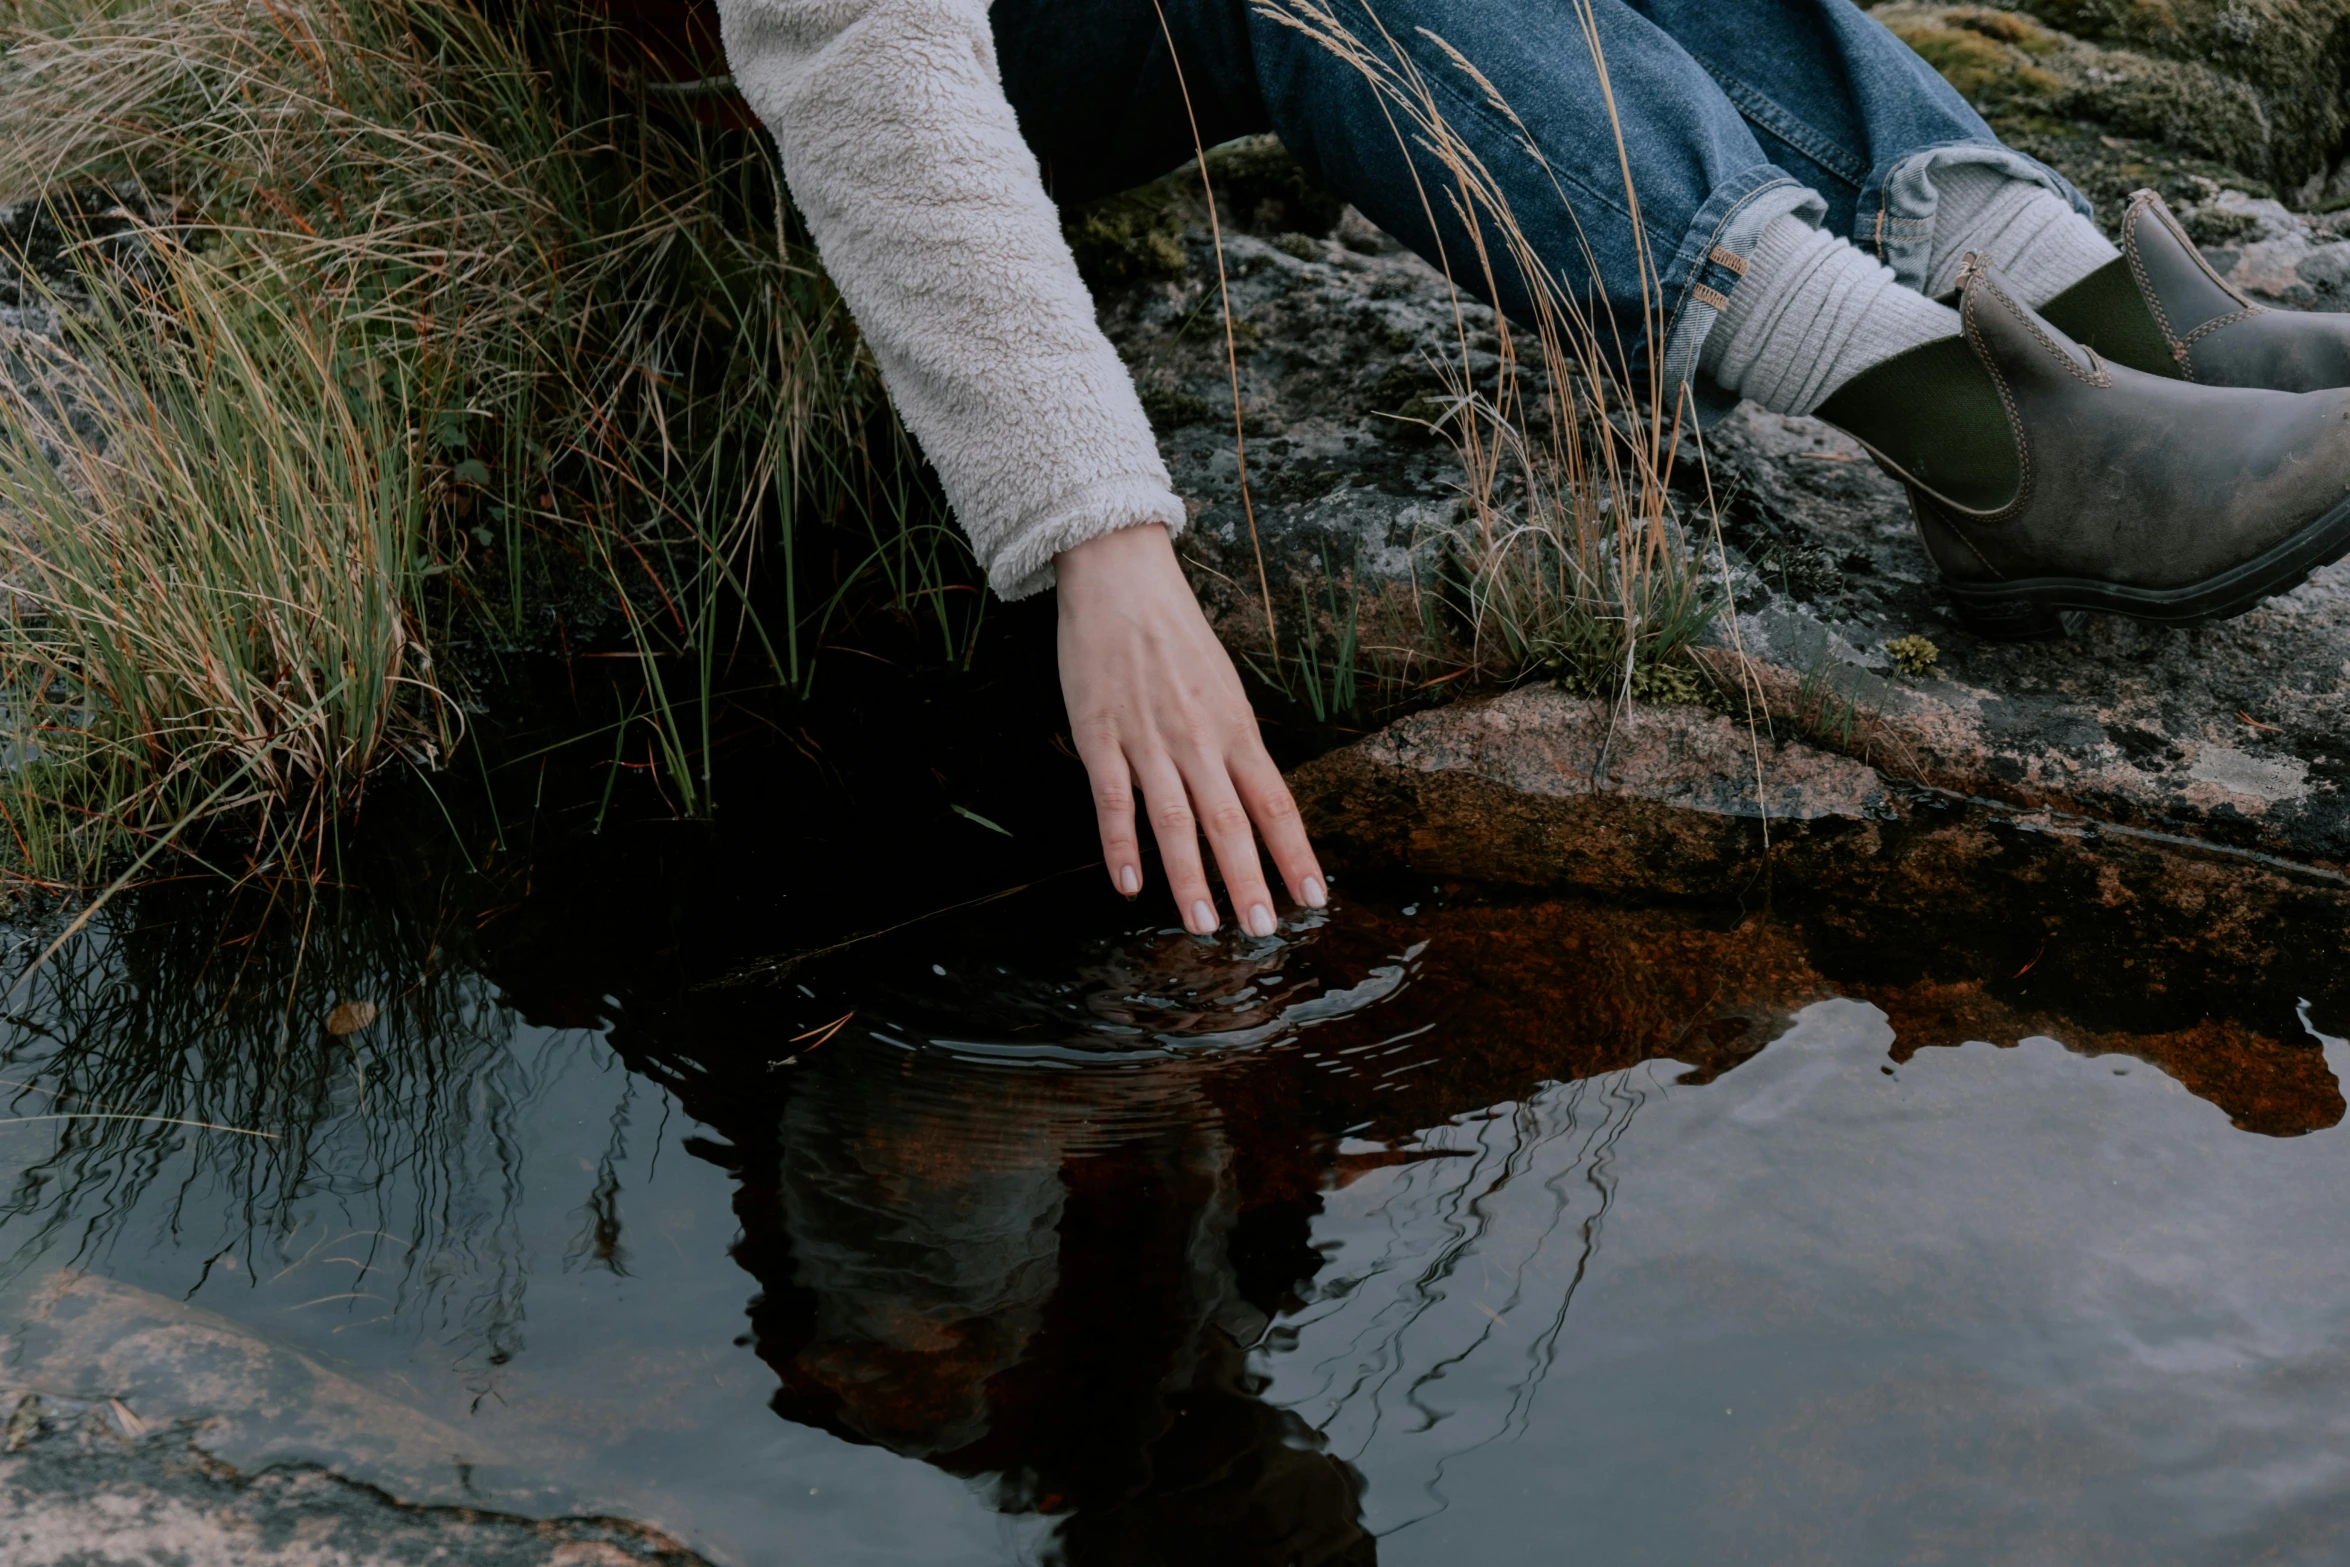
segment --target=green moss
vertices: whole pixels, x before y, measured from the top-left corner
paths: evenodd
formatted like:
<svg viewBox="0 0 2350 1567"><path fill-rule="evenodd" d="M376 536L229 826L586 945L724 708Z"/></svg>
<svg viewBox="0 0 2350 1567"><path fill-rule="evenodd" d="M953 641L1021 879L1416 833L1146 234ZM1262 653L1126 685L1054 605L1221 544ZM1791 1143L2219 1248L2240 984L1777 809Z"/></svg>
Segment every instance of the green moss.
<svg viewBox="0 0 2350 1567"><path fill-rule="evenodd" d="M1721 694L1712 681L1686 656L1635 670L1631 682L1633 695L1636 699L1662 705L1726 706Z"/></svg>
<svg viewBox="0 0 2350 1567"><path fill-rule="evenodd" d="M2014 12L1979 8L1962 8L1949 14L1953 24L2016 47L2033 56L2049 56L2062 49L2065 41L2062 36Z"/></svg>
<svg viewBox="0 0 2350 1567"><path fill-rule="evenodd" d="M1063 229L1083 277L1096 288L1180 277L1188 270L1184 233L1207 228L1198 170L1194 166L1135 189L1063 212ZM1289 255L1309 260L1320 255L1318 241L1334 232L1344 205L1318 186L1275 137L1259 135L1209 150L1207 167L1226 229L1265 236Z"/></svg>
<svg viewBox="0 0 2350 1567"><path fill-rule="evenodd" d="M2183 221L2190 235L2201 246L2223 246L2240 244L2255 236L2260 228L2259 220L2249 213L2205 206L2190 212Z"/></svg>
<svg viewBox="0 0 2350 1567"><path fill-rule="evenodd" d="M1274 136L1266 135L1243 139L1209 150L1206 163L1220 206L1238 228L1261 235L1294 234L1312 238L1326 237L1336 229L1344 204L1319 185Z"/></svg>
<svg viewBox="0 0 2350 1567"><path fill-rule="evenodd" d="M2163 143L2114 136L2089 123L2037 116L1994 119L1994 127L2010 145L2058 168L2082 190L2108 225L2121 214L2132 191L2153 187L2176 209L2204 200L2215 186L2229 186L2259 197L2273 194L2270 184L2240 170Z"/></svg>
<svg viewBox="0 0 2350 1567"><path fill-rule="evenodd" d="M1911 677L1922 677L1937 671L1940 654L1939 646L1921 635L1911 634L1887 642L1886 651L1898 672Z"/></svg>
<svg viewBox="0 0 2350 1567"><path fill-rule="evenodd" d="M1064 217L1064 232L1083 278L1095 287L1182 276L1188 261L1182 243L1184 224L1180 195L1164 181L1088 205Z"/></svg>
<svg viewBox="0 0 2350 1567"><path fill-rule="evenodd" d="M1204 398L1177 387L1153 386L1140 389L1140 401L1155 432L1164 435L1188 425L1208 422L1214 415L1214 409Z"/></svg>
<svg viewBox="0 0 2350 1567"><path fill-rule="evenodd" d="M1700 706L1722 711L1732 711L1732 703L1683 647L1662 659L1636 664L1630 680L1630 694L1636 701L1662 706ZM1596 673L1574 665L1562 666L1552 679L1559 688L1592 698L1613 699L1622 696L1623 684L1620 666L1611 665Z"/></svg>
<svg viewBox="0 0 2350 1567"><path fill-rule="evenodd" d="M2148 144L2126 150L2162 176L2188 163L2217 164L2222 183L2292 191L2333 166L2350 142L2350 0L2011 0L1991 5L1886 4L1874 11L1982 111L2004 138L2045 157L2087 187L2108 159L2088 155L2092 179L2084 180L2064 155L2090 150L2107 137Z"/></svg>
<svg viewBox="0 0 2350 1567"><path fill-rule="evenodd" d="M1889 22L1890 27L1986 116L2033 103L2050 103L2063 94L2063 84L2054 74L2030 62L2017 47L1976 29L1903 17Z"/></svg>

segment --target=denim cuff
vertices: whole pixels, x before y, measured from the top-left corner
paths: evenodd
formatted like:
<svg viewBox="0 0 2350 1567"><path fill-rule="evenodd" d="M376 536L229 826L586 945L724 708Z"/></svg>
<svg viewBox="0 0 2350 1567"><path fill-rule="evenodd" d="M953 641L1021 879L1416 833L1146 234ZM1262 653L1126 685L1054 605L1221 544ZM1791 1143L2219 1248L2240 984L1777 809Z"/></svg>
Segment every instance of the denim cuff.
<svg viewBox="0 0 2350 1567"><path fill-rule="evenodd" d="M1756 242L1766 225L1782 215L1795 214L1817 226L1827 214L1824 198L1775 166L1763 165L1725 183L1710 196L1685 235L1682 246L1661 277L1672 316L1659 362L1662 384L1669 398L1687 385L1698 425L1707 428L1736 405L1737 399L1702 375L1699 364L1706 339L1726 305L1729 293L1744 274Z"/></svg>
<svg viewBox="0 0 2350 1567"><path fill-rule="evenodd" d="M2082 216L2094 219L2093 207L2069 181L2045 164L2004 146L1963 140L1912 152L1874 172L1859 195L1854 240L1893 269L1900 284L1921 292L1927 285L1939 195L1933 178L1939 169L1962 164L1994 166L2015 179L2037 183L2071 204Z"/></svg>

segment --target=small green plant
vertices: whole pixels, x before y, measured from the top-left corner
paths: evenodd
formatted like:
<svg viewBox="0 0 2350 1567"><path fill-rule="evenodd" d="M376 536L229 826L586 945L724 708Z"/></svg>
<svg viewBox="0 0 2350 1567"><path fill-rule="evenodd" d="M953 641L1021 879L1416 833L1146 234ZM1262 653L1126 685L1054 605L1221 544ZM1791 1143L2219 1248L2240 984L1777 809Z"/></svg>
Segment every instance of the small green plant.
<svg viewBox="0 0 2350 1567"><path fill-rule="evenodd" d="M1837 660L1824 641L1810 667L1797 684L1788 717L1799 736L1851 753L1864 747L1877 724L1877 715L1862 705L1855 684L1849 684L1845 666Z"/></svg>
<svg viewBox="0 0 2350 1567"><path fill-rule="evenodd" d="M1715 682L1691 659L1685 655L1668 662L1654 663L1637 668L1632 684L1632 695L1638 700L1665 706L1705 706L1728 711L1730 704Z"/></svg>
<svg viewBox="0 0 2350 1567"><path fill-rule="evenodd" d="M1331 570L1327 545L1316 551L1323 579L1325 616L1318 615L1311 591L1302 580L1298 584L1300 615L1290 658L1285 662L1267 660L1249 652L1242 655L1253 674L1294 701L1303 699L1318 724L1357 715L1361 702L1360 588L1353 571L1348 571L1345 603L1340 603L1338 574ZM1325 651L1325 622L1331 643Z"/></svg>
<svg viewBox="0 0 2350 1567"><path fill-rule="evenodd" d="M1772 543L1756 562L1758 570L1767 578L1775 579L1783 592L1805 599L1829 598L1844 591L1845 578L1842 566L1831 552L1816 545Z"/></svg>
<svg viewBox="0 0 2350 1567"><path fill-rule="evenodd" d="M1915 678L1925 677L1937 671L1941 651L1936 644L1920 634L1909 634L1887 642L1886 651L1899 673Z"/></svg>
<svg viewBox="0 0 2350 1567"><path fill-rule="evenodd" d="M1359 592L1351 592L1342 617L1336 598L1336 582L1328 578L1326 554L1324 561L1329 614L1334 634L1333 645L1326 659L1321 653L1321 636L1309 633L1297 646L1298 673L1317 723L1356 713L1359 701L1359 673L1356 665L1359 647ZM1300 594L1306 622L1311 623L1313 607L1309 596L1301 583Z"/></svg>

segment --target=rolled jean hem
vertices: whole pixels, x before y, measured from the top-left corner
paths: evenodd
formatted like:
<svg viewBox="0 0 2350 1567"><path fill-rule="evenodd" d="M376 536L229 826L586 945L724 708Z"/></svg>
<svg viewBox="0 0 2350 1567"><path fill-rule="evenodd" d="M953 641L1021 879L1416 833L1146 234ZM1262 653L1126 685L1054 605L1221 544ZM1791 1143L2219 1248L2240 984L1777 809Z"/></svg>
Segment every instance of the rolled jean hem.
<svg viewBox="0 0 2350 1567"><path fill-rule="evenodd" d="M1977 141L1957 141L1910 152L1875 171L1859 195L1854 240L1892 268L1900 284L1922 293L1927 286L1939 196L1932 178L1938 169L1961 164L1993 166L2020 180L2038 184L2070 203L2083 216L2094 220L2094 208L2068 180L2047 165L2005 146Z"/></svg>
<svg viewBox="0 0 2350 1567"><path fill-rule="evenodd" d="M1730 180L1711 194L1687 230L1680 250L1664 275L1673 291L1671 324L1658 363L1666 396L1676 401L1687 386L1698 424L1710 425L1737 402L1700 373L1699 364L1706 342L1765 227L1781 215L1796 214L1817 226L1827 213L1824 197L1779 169L1767 164ZM1672 418L1669 409L1659 409L1660 417Z"/></svg>

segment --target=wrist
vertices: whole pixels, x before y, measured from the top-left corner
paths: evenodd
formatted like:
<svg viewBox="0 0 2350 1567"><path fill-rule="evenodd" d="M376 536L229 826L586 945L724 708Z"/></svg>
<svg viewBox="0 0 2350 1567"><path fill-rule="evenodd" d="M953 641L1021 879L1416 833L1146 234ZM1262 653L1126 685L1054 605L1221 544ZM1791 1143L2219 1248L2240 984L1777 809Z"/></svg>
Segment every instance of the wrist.
<svg viewBox="0 0 2350 1567"><path fill-rule="evenodd" d="M1081 604L1105 597L1132 597L1180 583L1188 597L1188 586L1174 555L1167 527L1156 522L1114 529L1058 553L1054 560L1062 605Z"/></svg>

